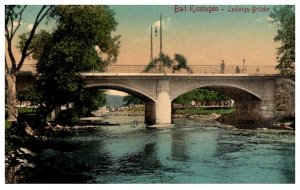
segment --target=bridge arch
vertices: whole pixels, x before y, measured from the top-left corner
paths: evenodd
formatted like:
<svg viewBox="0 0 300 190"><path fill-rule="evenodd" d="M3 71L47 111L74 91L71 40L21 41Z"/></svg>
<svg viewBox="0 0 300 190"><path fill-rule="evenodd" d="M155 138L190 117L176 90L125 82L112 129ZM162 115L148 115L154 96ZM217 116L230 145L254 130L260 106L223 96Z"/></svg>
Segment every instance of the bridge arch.
<svg viewBox="0 0 300 190"><path fill-rule="evenodd" d="M125 92L134 96L138 98L144 102L156 102L156 99L150 95L146 93L141 90L134 88L133 87L122 84L110 83L92 83L94 84L89 84L85 85L85 88L92 88L105 89L118 90L124 92Z"/></svg>
<svg viewBox="0 0 300 190"><path fill-rule="evenodd" d="M212 83L210 84L199 84L193 85L187 88L183 89L176 94L173 95L171 99L171 101L172 101L181 95L182 95L190 91L201 88L204 89L213 90L225 95L237 102L242 101L261 101L264 99L263 96L262 96L257 93L253 91L248 89L241 86L230 84L220 84Z"/></svg>

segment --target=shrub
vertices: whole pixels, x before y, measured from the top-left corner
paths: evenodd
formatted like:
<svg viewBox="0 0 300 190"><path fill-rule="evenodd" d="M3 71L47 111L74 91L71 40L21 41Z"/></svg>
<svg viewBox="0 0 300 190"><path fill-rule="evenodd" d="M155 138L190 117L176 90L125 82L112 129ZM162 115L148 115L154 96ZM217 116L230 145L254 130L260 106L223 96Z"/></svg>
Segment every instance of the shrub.
<svg viewBox="0 0 300 190"><path fill-rule="evenodd" d="M58 115L55 120L55 124L56 123L60 125L67 126L65 125L69 126L73 126L79 123L80 119L79 118L79 114L77 110L73 109L68 109L66 110L62 110Z"/></svg>

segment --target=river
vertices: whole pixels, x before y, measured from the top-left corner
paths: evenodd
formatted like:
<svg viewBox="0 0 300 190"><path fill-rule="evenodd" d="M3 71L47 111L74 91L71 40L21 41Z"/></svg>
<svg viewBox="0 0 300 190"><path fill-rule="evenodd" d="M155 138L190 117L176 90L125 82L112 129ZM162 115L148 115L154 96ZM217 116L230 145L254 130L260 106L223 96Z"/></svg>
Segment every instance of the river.
<svg viewBox="0 0 300 190"><path fill-rule="evenodd" d="M100 126L95 129L78 132L75 136L64 138L51 138L52 147L43 151L36 162L34 170L29 175L27 183L97 183L104 184L127 183L191 183L196 184L219 183L273 183L278 184L295 183L295 138L294 131L263 129L258 130L240 129L228 126L223 126L215 122L187 120L182 119L174 121L175 125L171 128L157 129L147 129L143 123L144 116L113 115L103 118L107 121L120 124L120 126Z"/></svg>

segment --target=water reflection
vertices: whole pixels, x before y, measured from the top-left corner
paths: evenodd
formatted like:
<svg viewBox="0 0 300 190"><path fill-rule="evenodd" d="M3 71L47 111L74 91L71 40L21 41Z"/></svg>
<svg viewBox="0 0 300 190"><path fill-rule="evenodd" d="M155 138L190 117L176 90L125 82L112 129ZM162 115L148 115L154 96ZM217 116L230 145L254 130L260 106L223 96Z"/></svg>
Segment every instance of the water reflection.
<svg viewBox="0 0 300 190"><path fill-rule="evenodd" d="M171 153L172 159L176 160L177 161L188 161L188 160L190 157L187 152L186 137L186 133L181 132L183 131L174 130L176 131L172 131L171 135L172 139L171 148Z"/></svg>
<svg viewBox="0 0 300 190"><path fill-rule="evenodd" d="M149 143L145 145L144 149L129 155L126 155L119 160L121 166L118 170L118 172L125 173L129 173L133 175L144 173L151 173L157 170L161 170L162 169L162 165L157 155L157 150L156 143Z"/></svg>
<svg viewBox="0 0 300 190"><path fill-rule="evenodd" d="M243 141L239 141L239 138L233 134L232 136L227 136L220 134L219 134L216 140L216 144L215 157L216 157L222 160L230 160L234 159L231 155L233 154L231 153L241 152L244 148L244 143Z"/></svg>

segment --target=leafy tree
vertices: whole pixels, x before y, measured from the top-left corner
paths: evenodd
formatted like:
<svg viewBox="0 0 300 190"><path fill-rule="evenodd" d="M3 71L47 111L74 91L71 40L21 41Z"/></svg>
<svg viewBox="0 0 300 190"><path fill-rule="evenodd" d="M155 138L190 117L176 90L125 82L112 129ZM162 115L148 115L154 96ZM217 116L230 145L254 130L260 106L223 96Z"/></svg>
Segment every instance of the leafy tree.
<svg viewBox="0 0 300 190"><path fill-rule="evenodd" d="M127 105L134 105L143 104L143 100L142 102L139 98L135 98L137 97L130 95L125 96L123 97L123 101L127 102L124 104Z"/></svg>
<svg viewBox="0 0 300 190"><path fill-rule="evenodd" d="M180 96L173 100L174 104L175 103L181 104L186 106L190 104L192 101L201 102L220 101L225 101L231 99L226 96L215 91L204 89L195 89Z"/></svg>
<svg viewBox="0 0 300 190"><path fill-rule="evenodd" d="M94 89L81 89L80 95L80 99L78 101L74 102L74 106L78 111L79 116L91 116L92 112L92 111L96 110L100 107L106 104L106 95L104 90Z"/></svg>
<svg viewBox="0 0 300 190"><path fill-rule="evenodd" d="M21 56L19 61L16 60L16 57L13 52L13 41L16 37L16 35L22 23L23 14L27 6L13 5L5 5L5 35L6 43L5 66L5 78L7 86L6 91L7 89L6 104L8 115L8 120L12 121L16 121L18 114L16 106L17 105L16 88L16 76L22 67L26 58L27 58L32 54L34 50L29 50L29 47L32 42L34 36L38 27L47 15L49 15L52 9L52 6L47 6L45 5L41 7L36 16L32 28L28 34L26 39L23 39L23 44L19 47L20 53L21 51Z"/></svg>
<svg viewBox="0 0 300 190"><path fill-rule="evenodd" d="M273 20L271 22L277 24L277 34L274 39L275 42L280 42L281 46L277 49L277 59L279 63L276 67L276 68L280 70L281 74L286 75L295 74L295 6L290 5L286 5L279 8L274 8L270 14L270 16Z"/></svg>
<svg viewBox="0 0 300 190"><path fill-rule="evenodd" d="M40 101L41 98L34 85L30 85L30 86L23 90L24 91L18 92L17 96L18 100L22 102L23 101L30 101L32 105L37 105Z"/></svg>
<svg viewBox="0 0 300 190"><path fill-rule="evenodd" d="M184 56L179 54L175 54L174 62L177 63L174 67L173 65L173 71L176 71L182 69L186 69L189 73L193 73L192 72L191 68L187 65L187 61L185 57Z"/></svg>
<svg viewBox="0 0 300 190"><path fill-rule="evenodd" d="M152 70L153 72L153 70L157 72L161 72L163 71L163 67L167 67L169 68L171 67L173 62L169 56L162 53L161 53L159 57L155 58L145 67L144 72L150 72Z"/></svg>
<svg viewBox="0 0 300 190"><path fill-rule="evenodd" d="M155 58L145 67L144 72L148 72L152 71L159 72L164 72L164 67L171 68L172 66L173 72L178 71L181 69L186 69L189 73L193 73L192 72L191 68L187 65L187 61L185 57L183 55L177 54L174 55L174 60L172 60L169 56L162 53L161 53L159 57L157 58Z"/></svg>
<svg viewBox="0 0 300 190"><path fill-rule="evenodd" d="M114 18L114 12L106 6L55 6L51 16L57 20L57 28L51 35L43 32L36 36L37 43L30 48L40 50L33 53L33 57L38 59L37 67L37 71L39 75L39 82L36 88L42 98L39 104L40 108L41 117L45 119L55 107L71 102L78 110L79 114L88 115L94 109L101 105L104 98L105 98L102 92L91 90L88 91L84 89L84 84L80 73L95 70L104 71L107 65L116 61L118 53L120 36L111 37L111 33L116 29L117 24Z"/></svg>

